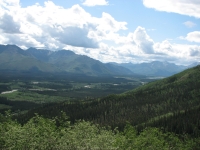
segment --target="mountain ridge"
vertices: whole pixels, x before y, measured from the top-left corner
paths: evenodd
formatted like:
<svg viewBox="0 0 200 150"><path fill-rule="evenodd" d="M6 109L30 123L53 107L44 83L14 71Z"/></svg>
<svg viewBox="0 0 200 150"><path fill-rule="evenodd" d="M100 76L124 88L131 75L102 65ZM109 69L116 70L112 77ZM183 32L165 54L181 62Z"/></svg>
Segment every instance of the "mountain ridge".
<svg viewBox="0 0 200 150"><path fill-rule="evenodd" d="M74 53L73 51L67 50L49 51L51 50L42 49L30 48L26 50L22 50L22 49L15 45L0 45L0 70L9 70L26 71L47 72L52 73L56 72L57 73L61 72L90 75L98 76L101 75L109 75L113 76L126 75L134 75L157 76L161 76L166 77L177 73L186 69L194 66L199 63L195 63L188 66L178 65L174 64L174 63L155 61L148 63L135 64L129 63L120 63L122 64L114 63L103 63L99 61L84 55L79 55Z"/></svg>
<svg viewBox="0 0 200 150"><path fill-rule="evenodd" d="M75 54L75 53L69 50L61 50L57 51L43 50L34 48L30 48L26 50L23 50L15 45L1 45L0 48L0 70L9 70L26 71L49 72L53 73L54 72L58 73L61 72L81 74L97 76L106 75L131 75L133 74L129 69L121 67L117 67L113 65L107 67L107 65L99 61L94 59L87 56ZM118 68L120 68L119 72Z"/></svg>

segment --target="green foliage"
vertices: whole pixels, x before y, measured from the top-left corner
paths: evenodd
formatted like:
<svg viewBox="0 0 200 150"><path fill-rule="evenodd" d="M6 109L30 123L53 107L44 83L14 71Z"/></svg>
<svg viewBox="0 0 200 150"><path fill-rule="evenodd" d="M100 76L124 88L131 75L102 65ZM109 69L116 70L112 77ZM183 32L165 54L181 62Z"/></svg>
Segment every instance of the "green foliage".
<svg viewBox="0 0 200 150"><path fill-rule="evenodd" d="M34 117L29 120L26 124L22 125L14 121L9 118L9 111L6 116L1 115L0 117L2 121L2 117L4 121L0 123L0 149L13 149L13 150L17 149L24 150L28 149L33 150L37 149L44 150L48 149L57 150L77 150L81 149L86 150L131 150L133 149L138 150L155 150L166 149L183 150L198 149L199 144L199 139L189 139L189 137L185 137L184 141L174 134L167 132L165 133L156 128L147 128L138 134L135 128L129 124L127 124L123 132L119 132L117 129L113 130L107 128L101 127L90 122L84 121L77 121L74 125L70 125L70 122L67 121L68 117L63 113L61 118L50 119L44 118L36 114ZM61 124L58 126L57 121Z"/></svg>
<svg viewBox="0 0 200 150"><path fill-rule="evenodd" d="M59 143L61 143L61 147L60 145L59 149L101 149L103 150L106 149L116 149L114 146L115 139L115 135L114 134L111 130L107 130L96 125L94 125L89 122L81 121L83 122L79 122L67 129L61 130L61 131L63 135L59 140Z"/></svg>
<svg viewBox="0 0 200 150"><path fill-rule="evenodd" d="M132 126L129 124L128 123L125 127L124 131L120 133L119 134L116 140L117 145L120 150L133 150L131 149L138 150L170 150L168 149L177 150L183 150L198 149L199 145L199 143L198 139L190 139L185 135L184 139L179 137L173 133L168 132L164 132L157 128L147 128L138 134L137 135L137 130Z"/></svg>
<svg viewBox="0 0 200 150"><path fill-rule="evenodd" d="M174 149L178 149L183 150L184 146L184 144L174 135L170 133L165 134L160 131L158 130L160 129L152 128L148 128L141 132L140 134L136 140L135 141L137 149L152 149L156 150L164 149L162 150Z"/></svg>
<svg viewBox="0 0 200 150"><path fill-rule="evenodd" d="M132 126L128 123L125 127L123 132L119 133L118 138L117 136L116 142L120 150L121 149L127 150L133 148L135 144L135 140L137 137L137 132L133 126Z"/></svg>
<svg viewBox="0 0 200 150"><path fill-rule="evenodd" d="M114 132L90 123L90 122L81 121L72 126L70 124L67 120L66 122L67 117L64 113L62 118L48 119L42 117L37 115L29 120L27 123L22 126L14 121L5 121L0 123L0 139L1 149L41 149L45 149L43 150L50 149L68 150L79 149L114 149L115 136ZM57 123L55 122L59 122L59 127Z"/></svg>

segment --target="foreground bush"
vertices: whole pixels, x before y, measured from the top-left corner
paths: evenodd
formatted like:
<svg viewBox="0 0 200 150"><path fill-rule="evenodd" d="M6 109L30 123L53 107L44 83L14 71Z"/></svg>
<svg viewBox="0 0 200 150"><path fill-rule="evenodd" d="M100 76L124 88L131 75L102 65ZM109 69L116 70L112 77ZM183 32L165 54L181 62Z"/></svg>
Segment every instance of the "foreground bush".
<svg viewBox="0 0 200 150"><path fill-rule="evenodd" d="M3 117L5 116L0 115L0 149L14 149L27 150L25 149L33 150L37 149L42 150L50 149L57 150L98 150L123 150L134 149L138 150L145 149L151 150L159 149L157 150L164 149L178 149L182 150L187 149L198 149L198 139L194 139L188 140L186 137L183 141L175 135L170 133L162 133L159 129L155 128L148 128L143 131L138 135L133 127L129 125L126 126L123 132L119 132L116 130L112 130L101 127L85 121L78 121L75 125L70 125L65 114L61 118L47 119L37 115L31 119L25 124L23 126L16 122L11 120L9 116Z"/></svg>

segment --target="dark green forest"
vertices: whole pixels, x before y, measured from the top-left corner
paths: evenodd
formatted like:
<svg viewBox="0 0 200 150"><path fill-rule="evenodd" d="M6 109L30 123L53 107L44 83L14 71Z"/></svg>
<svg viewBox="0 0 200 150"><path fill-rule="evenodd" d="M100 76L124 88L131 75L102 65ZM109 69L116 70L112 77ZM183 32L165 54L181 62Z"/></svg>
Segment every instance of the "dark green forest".
<svg viewBox="0 0 200 150"><path fill-rule="evenodd" d="M112 94L105 97L97 98L90 98L71 101L56 102L35 106L27 112L3 113L2 111L0 129L1 137L0 142L2 146L1 149L200 149L200 66L195 67L161 80L150 82L130 91L120 94ZM6 102L9 100L3 97L0 100Z"/></svg>

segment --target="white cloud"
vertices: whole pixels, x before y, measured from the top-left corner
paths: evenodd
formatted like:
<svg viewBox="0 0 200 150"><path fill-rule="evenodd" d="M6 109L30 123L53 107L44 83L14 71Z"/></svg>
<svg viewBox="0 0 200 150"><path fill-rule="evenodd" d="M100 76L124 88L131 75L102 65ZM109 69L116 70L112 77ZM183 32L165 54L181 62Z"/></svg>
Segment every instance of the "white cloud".
<svg viewBox="0 0 200 150"><path fill-rule="evenodd" d="M18 9L16 8L20 7L20 0L1 0L0 2L0 6L4 6L2 7L12 9ZM0 14L1 14L1 13L0 12Z"/></svg>
<svg viewBox="0 0 200 150"><path fill-rule="evenodd" d="M4 33L20 33L20 23L14 21L13 17L12 16L7 14L6 12L1 18L0 23L0 29L3 30Z"/></svg>
<svg viewBox="0 0 200 150"><path fill-rule="evenodd" d="M172 54L173 48L171 44L168 40L165 40L160 43L155 43L154 45L154 49L156 53L166 55L170 55L171 52Z"/></svg>
<svg viewBox="0 0 200 150"><path fill-rule="evenodd" d="M198 18L200 18L200 1L198 0L143 0L143 4L147 7L149 8L153 8L159 11L163 11L176 13L184 15L191 16Z"/></svg>
<svg viewBox="0 0 200 150"><path fill-rule="evenodd" d="M2 0L0 3L1 4L7 5L10 6L19 6L19 4L20 0L8 0L10 1L6 0Z"/></svg>
<svg viewBox="0 0 200 150"><path fill-rule="evenodd" d="M90 6L103 5L108 5L109 4L108 1L104 0L85 0L85 2L83 2L83 5L88 6L92 7Z"/></svg>
<svg viewBox="0 0 200 150"><path fill-rule="evenodd" d="M194 46L190 48L190 56L195 57L200 57L200 46Z"/></svg>
<svg viewBox="0 0 200 150"><path fill-rule="evenodd" d="M154 53L152 54L145 53L138 47L137 43L138 42L121 45L112 46L104 43L100 43L98 48L94 50L92 49L87 48L87 49L75 47L69 47L66 49L71 49L80 54L86 55L95 59L99 60L103 62L115 62L122 63L127 62L138 63L151 61L155 60L172 62L183 65L187 65L193 62L198 61L199 61L200 57L200 46L196 45L183 44L179 44L171 43L167 40L166 40L159 43L154 43L153 46Z"/></svg>
<svg viewBox="0 0 200 150"><path fill-rule="evenodd" d="M145 28L143 28L139 26L134 32L133 35L134 40L140 49L145 53L150 54L154 53L154 51L153 47L154 43L152 39L150 38L146 32Z"/></svg>
<svg viewBox="0 0 200 150"><path fill-rule="evenodd" d="M108 31L116 32L120 30L125 30L128 28L126 27L127 23L125 22L119 22L114 19L110 14L103 12L102 15L102 16L103 17L98 20L98 24L97 29L101 31L110 32Z"/></svg>
<svg viewBox="0 0 200 150"><path fill-rule="evenodd" d="M184 44L180 44L170 43L170 42L166 40L160 43L155 43L154 47L155 51L157 54L161 54L160 56L161 59L163 54L163 59L167 61L171 61L177 63L182 64L184 65L192 62L199 61L200 57L200 46L196 45Z"/></svg>
<svg viewBox="0 0 200 150"><path fill-rule="evenodd" d="M11 34L7 35L8 40L6 41L10 44L12 44L17 45L21 47L21 46L29 48L30 47L45 47L44 43L42 43L38 41L34 38L31 36L23 34L16 34L12 35Z"/></svg>
<svg viewBox="0 0 200 150"><path fill-rule="evenodd" d="M5 34L8 38L10 43L14 43L12 36L15 37L14 34L19 33L24 37L29 37L37 41L32 43L42 43L46 47L52 48L52 44L49 44L53 41L46 41L52 39L59 45L55 47L61 47L61 49L63 45L70 45L78 47L93 48L98 48L98 42L98 38L103 35L104 32L116 32L126 29L126 23L117 21L110 15L106 13L102 13L102 17L100 18L93 17L88 13L84 9L78 5L75 5L70 8L66 9L62 7L56 5L51 1L44 2L44 6L37 4L24 8L18 7L17 5L17 9L10 9L11 5L17 4L19 2L13 0L13 3L1 3L0 8L2 10L0 16L0 32ZM27 46L30 41L28 38L25 38L23 42L27 42ZM93 38L92 33L93 35L98 34L97 39ZM17 42L19 44L21 43Z"/></svg>
<svg viewBox="0 0 200 150"><path fill-rule="evenodd" d="M52 34L52 36L57 38L58 40L64 44L69 45L71 45L77 47L83 47L92 48L96 48L98 47L98 43L93 40L94 39L88 38L87 34L88 36L88 30L84 28L82 29L83 28L73 27L65 27L67 28L63 28L63 31L58 33Z"/></svg>
<svg viewBox="0 0 200 150"><path fill-rule="evenodd" d="M190 21L187 21L183 23L186 27L191 28L195 26L196 26L196 24Z"/></svg>
<svg viewBox="0 0 200 150"><path fill-rule="evenodd" d="M191 42L195 42L200 43L200 31L196 31L188 33L185 39Z"/></svg>
<svg viewBox="0 0 200 150"><path fill-rule="evenodd" d="M6 36L0 35L0 44L4 44L8 42L8 39L6 38L4 37Z"/></svg>

